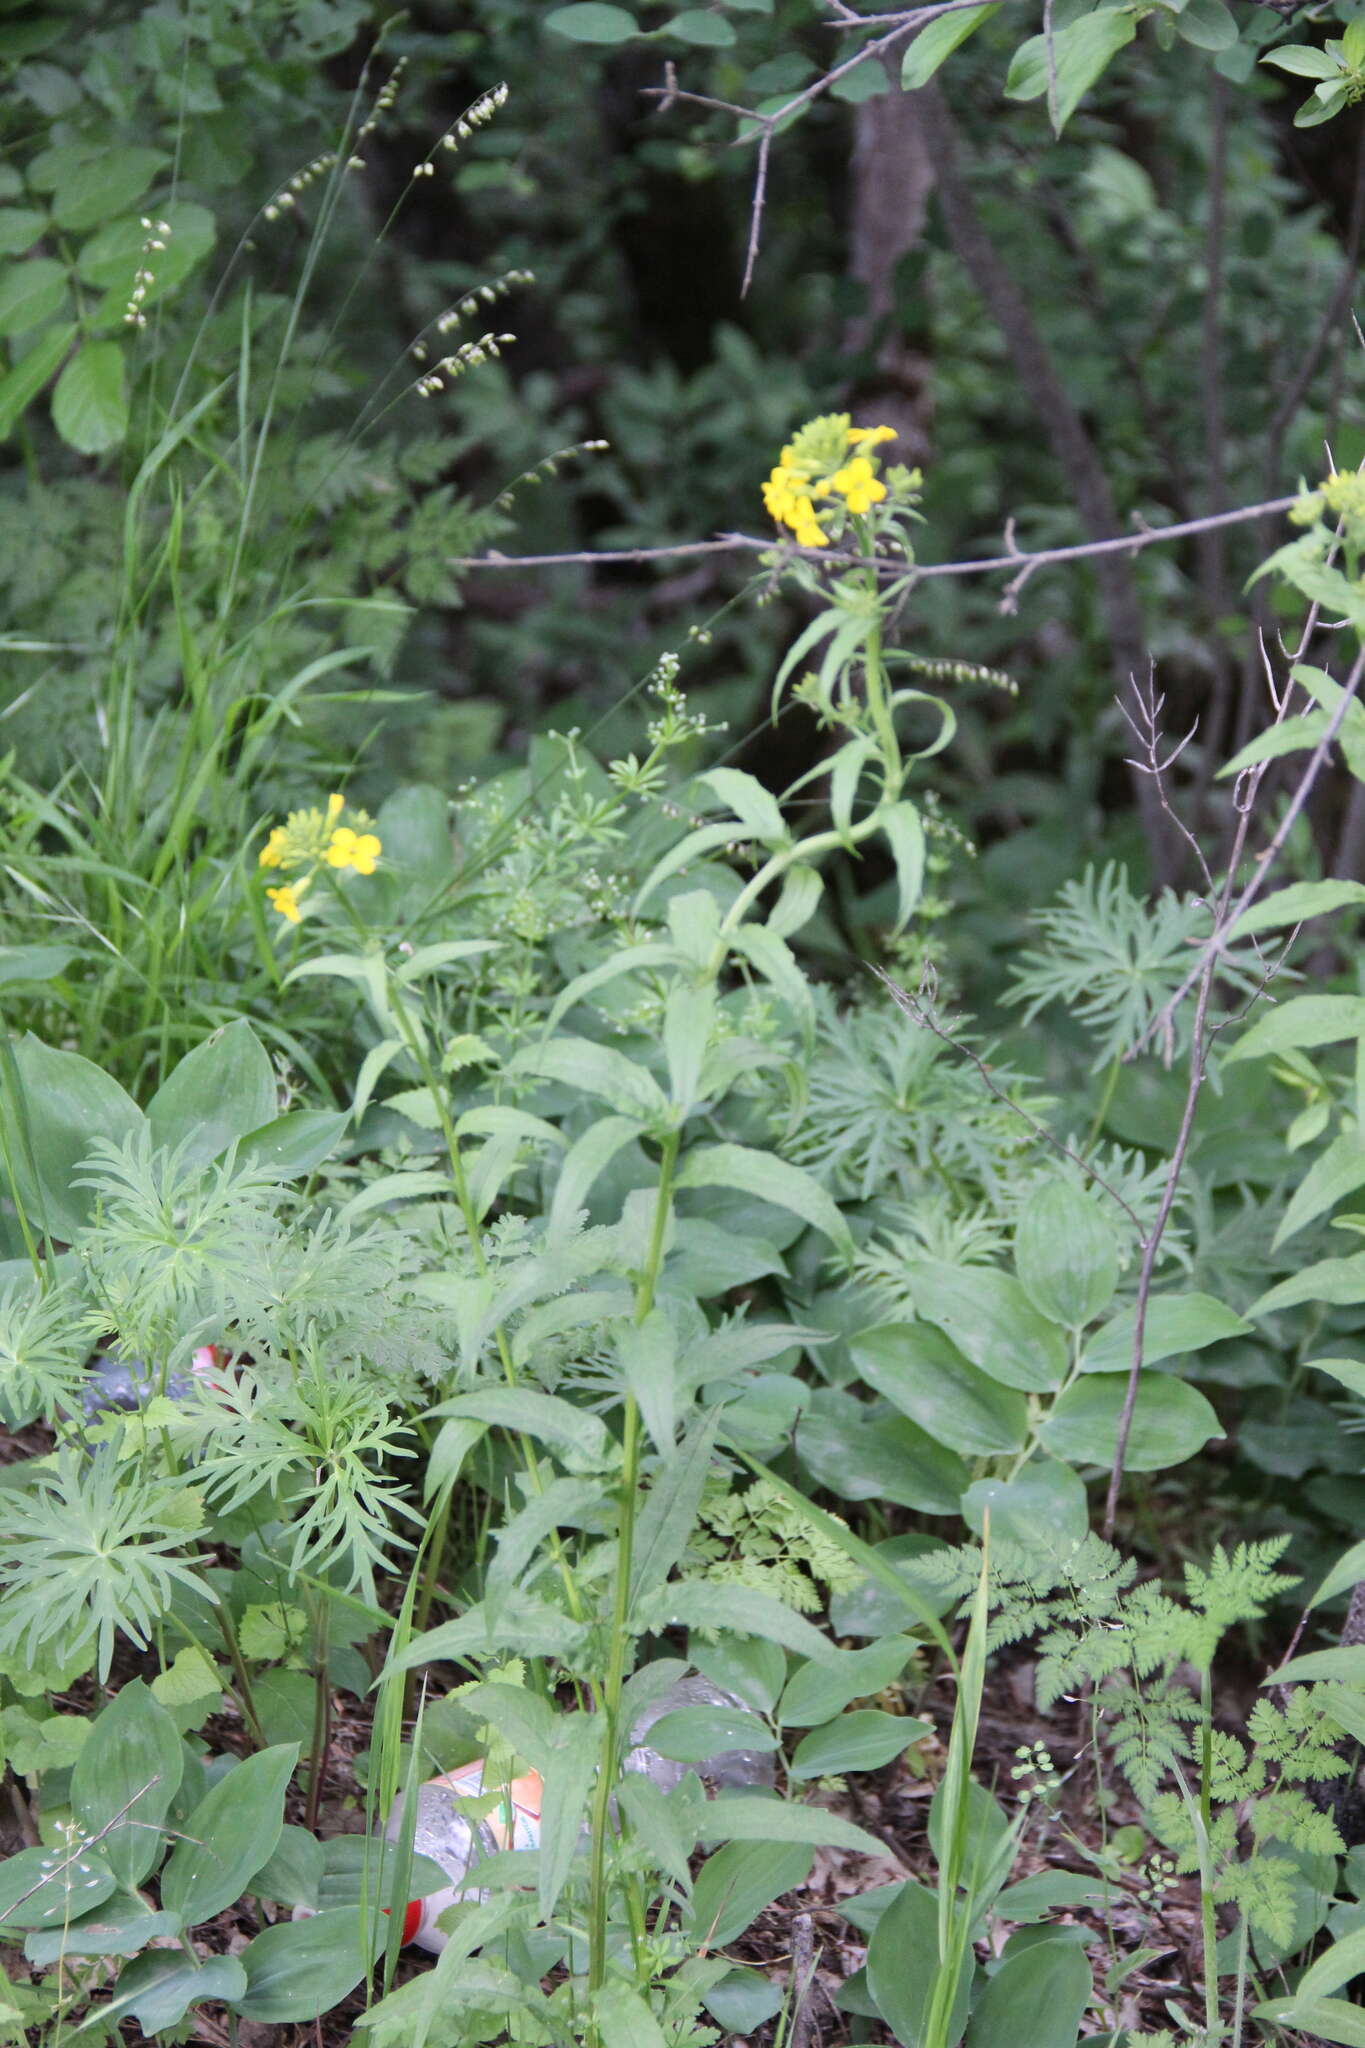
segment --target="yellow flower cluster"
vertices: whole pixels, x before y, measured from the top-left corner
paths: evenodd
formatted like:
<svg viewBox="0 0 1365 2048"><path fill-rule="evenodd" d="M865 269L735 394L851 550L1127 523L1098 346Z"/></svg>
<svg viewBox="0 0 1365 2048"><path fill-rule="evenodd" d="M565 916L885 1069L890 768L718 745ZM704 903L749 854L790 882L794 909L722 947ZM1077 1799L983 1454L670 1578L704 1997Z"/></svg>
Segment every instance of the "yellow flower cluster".
<svg viewBox="0 0 1365 2048"><path fill-rule="evenodd" d="M347 805L341 793L330 794L325 812L314 808L290 813L284 826L273 827L258 857L260 866L284 871L307 870L294 880L266 890L267 897L278 914L293 925L302 922L301 902L322 863L337 871L351 870L362 875L373 874L383 847L374 831L363 829L372 822L364 811L352 810L350 824L340 822Z"/></svg>
<svg viewBox="0 0 1365 2048"><path fill-rule="evenodd" d="M1331 472L1314 492L1301 496L1288 515L1293 523L1309 526L1328 512L1345 524L1348 541L1359 546L1358 536L1365 524L1365 472L1357 470Z"/></svg>
<svg viewBox="0 0 1365 2048"><path fill-rule="evenodd" d="M853 427L846 414L824 416L807 424L788 444L762 487L765 506L773 520L790 528L801 546L817 548L827 545L829 536L820 522L822 510L817 500L842 498L850 514L864 514L888 495L877 473L875 459L864 452L848 455L850 449L868 450L897 437L889 426Z"/></svg>

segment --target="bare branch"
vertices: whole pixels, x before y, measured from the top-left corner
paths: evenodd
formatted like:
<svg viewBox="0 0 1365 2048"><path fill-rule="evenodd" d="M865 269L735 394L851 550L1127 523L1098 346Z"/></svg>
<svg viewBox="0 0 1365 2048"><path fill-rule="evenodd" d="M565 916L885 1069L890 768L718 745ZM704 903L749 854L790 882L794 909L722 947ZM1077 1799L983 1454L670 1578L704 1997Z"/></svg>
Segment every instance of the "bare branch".
<svg viewBox="0 0 1365 2048"><path fill-rule="evenodd" d="M1049 549L1022 551L1014 543L1014 521L1007 521L1005 532L1006 553L943 563L909 564L902 558L798 547L794 543L731 532L708 540L645 548L572 551L511 557L493 549L481 556L446 558L451 568L509 570L526 568L649 562L704 555L753 553L774 555L783 560L803 559L836 567L872 568L882 576L907 576L914 584L943 577L972 576L1024 568L1029 576L1042 567L1117 553L1131 553L1153 545L1179 540L1217 527L1244 524L1287 511L1297 501L1292 495L1158 528L1146 527L1133 533Z"/></svg>
<svg viewBox="0 0 1365 2048"><path fill-rule="evenodd" d="M1237 901L1229 909L1225 892L1224 905L1198 962L1124 1057L1131 1059L1157 1034L1169 1030L1174 1014L1187 995L1210 973L1226 948L1231 930L1261 892L1330 755L1340 730L1365 678L1365 646L1361 648L1342 689L1342 694L1268 844L1256 855L1256 870ZM1229 892L1244 850L1246 824L1265 764L1250 772L1253 779L1249 790L1239 794L1236 805L1241 815L1234 854L1229 866ZM1283 717L1288 698L1287 692L1278 705L1276 723Z"/></svg>

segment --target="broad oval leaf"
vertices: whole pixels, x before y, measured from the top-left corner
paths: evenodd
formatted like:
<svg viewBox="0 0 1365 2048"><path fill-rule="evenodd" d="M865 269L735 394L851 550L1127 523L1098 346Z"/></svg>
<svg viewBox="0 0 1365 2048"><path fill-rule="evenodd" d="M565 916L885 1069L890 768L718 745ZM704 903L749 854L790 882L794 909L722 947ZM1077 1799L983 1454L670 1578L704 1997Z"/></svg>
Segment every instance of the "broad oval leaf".
<svg viewBox="0 0 1365 2048"><path fill-rule="evenodd" d="M881 1404L866 1404L840 1389L819 1389L811 1399L797 1425L796 1446L799 1458L814 1478L840 1498L853 1501L878 1498L930 1514L954 1514L969 1479L968 1469L956 1453L937 1443L913 1421L889 1413Z"/></svg>
<svg viewBox="0 0 1365 2048"><path fill-rule="evenodd" d="M114 341L89 341L69 360L58 380L52 398L52 419L61 437L68 445L83 454L99 454L121 442L128 426L128 408L122 347Z"/></svg>
<svg viewBox="0 0 1365 2048"><path fill-rule="evenodd" d="M130 1681L99 1714L72 1772L71 1807L88 1835L101 1835L100 1854L122 1884L136 1886L157 1861L161 1848L160 1827L178 1790L184 1765L183 1745L174 1721L141 1680Z"/></svg>
<svg viewBox="0 0 1365 2048"><path fill-rule="evenodd" d="M1026 2041L1030 2048L1076 2048L1083 2016L1093 1993L1091 1969L1083 1951L1071 1940L1040 1940L1009 1957L995 1975L988 1979L972 2011L971 2048L1017 2048Z"/></svg>
<svg viewBox="0 0 1365 2048"><path fill-rule="evenodd" d="M1162 1470L1185 1461L1210 1440L1224 1433L1213 1407L1197 1389L1170 1375L1143 1371L1139 1376L1138 1392L1124 1461L1129 1471ZM1042 1442L1056 1455L1075 1463L1111 1464L1116 1450L1119 1422L1126 1391L1126 1380L1107 1374L1083 1378L1063 1393L1039 1431Z"/></svg>
<svg viewBox="0 0 1365 2048"><path fill-rule="evenodd" d="M1027 1439L1028 1406L1024 1395L1001 1384L965 1360L945 1336L927 1324L889 1324L863 1332L850 1341L850 1354L862 1378L935 1440L969 1456L996 1455L1020 1449Z"/></svg>
<svg viewBox="0 0 1365 2048"><path fill-rule="evenodd" d="M1048 1319L1074 1331L1094 1320L1110 1302L1119 1278L1119 1249L1113 1226L1091 1198L1067 1181L1055 1179L1042 1184L1025 1202L1016 1227L1014 1251L1016 1273L1033 1306Z"/></svg>
<svg viewBox="0 0 1365 2048"><path fill-rule="evenodd" d="M638 23L624 8L614 5L598 4L598 0L579 0L579 3L558 8L545 17L545 28L575 41L604 44L615 44L631 38L639 32Z"/></svg>
<svg viewBox="0 0 1365 2048"><path fill-rule="evenodd" d="M49 319L65 301L67 286L67 269L51 258L38 257L8 266L0 275L0 338L21 334Z"/></svg>
<svg viewBox="0 0 1365 2048"><path fill-rule="evenodd" d="M867 1981L879 2012L900 2043L920 2043L939 1974L939 1915L936 1897L914 1880L908 1880L881 1914L868 1946ZM965 2029L974 1965L969 1947L954 1990L948 2023L943 2036L944 2048L953 2048Z"/></svg>
<svg viewBox="0 0 1365 2048"><path fill-rule="evenodd" d="M272 1118L276 1105L276 1082L269 1057L246 1019L238 1019L217 1031L183 1057L149 1103L146 1112L153 1142L168 1148L184 1145L187 1164L204 1165L218 1157L235 1140L242 1139Z"/></svg>
<svg viewBox="0 0 1365 2048"><path fill-rule="evenodd" d="M961 1267L930 1259L915 1259L908 1266L918 1316L943 1331L969 1361L999 1383L1026 1392L1046 1392L1059 1387L1068 1369L1067 1349L1061 1330L1037 1311L1014 1276L990 1267Z"/></svg>
<svg viewBox="0 0 1365 2048"><path fill-rule="evenodd" d="M208 1921L243 1894L251 1877L273 1856L284 1823L284 1794L299 1756L298 1745L293 1743L257 1752L212 1786L184 1822L183 1835L161 1876L162 1903L179 1914L186 1927Z"/></svg>
<svg viewBox="0 0 1365 2048"><path fill-rule="evenodd" d="M797 1746L787 1773L790 1778L798 1780L880 1768L902 1755L907 1748L935 1732L933 1724L874 1709L860 1709L810 1731Z"/></svg>
<svg viewBox="0 0 1365 2048"><path fill-rule="evenodd" d="M723 1948L739 1936L766 1906L782 1895L805 1884L814 1861L814 1850L809 1844L746 1841L729 1843L707 1858L696 1877L689 1909L692 1930L715 1948Z"/></svg>
<svg viewBox="0 0 1365 2048"><path fill-rule="evenodd" d="M1216 1298L1201 1292L1156 1296L1148 1301L1144 1324L1142 1365L1146 1368L1172 1356L1188 1354L1233 1337L1249 1334L1252 1325ZM1112 1319L1087 1341L1080 1367L1083 1373L1126 1373L1132 1366L1136 1332L1136 1310L1131 1306Z"/></svg>
<svg viewBox="0 0 1365 2048"><path fill-rule="evenodd" d="M965 9L933 19L920 31L906 51L902 67L901 84L903 91L914 91L927 84L949 55L998 11L998 0L992 3Z"/></svg>
<svg viewBox="0 0 1365 2048"><path fill-rule="evenodd" d="M86 161L72 166L55 187L52 210L59 225L68 230L86 230L128 209L144 194L167 159L162 151L145 147L133 146L103 150Z"/></svg>
<svg viewBox="0 0 1365 2048"><path fill-rule="evenodd" d="M32 1220L70 1243L84 1228L94 1207L94 1191L76 1186L76 1176L96 1136L118 1143L141 1125L141 1111L111 1076L78 1053L62 1053L29 1033L12 1048L12 1063L0 1055L0 1108L20 1194ZM14 1100L14 1080L22 1101Z"/></svg>
<svg viewBox="0 0 1365 2048"><path fill-rule="evenodd" d="M347 1995L364 1974L368 1964L384 1947L388 1922L381 1912L350 1906L326 1910L307 1920L279 1922L266 1928L245 1946L240 1959L247 1976L247 1988L235 2001L235 2010L248 2019L279 2024L304 2022L320 2016Z"/></svg>

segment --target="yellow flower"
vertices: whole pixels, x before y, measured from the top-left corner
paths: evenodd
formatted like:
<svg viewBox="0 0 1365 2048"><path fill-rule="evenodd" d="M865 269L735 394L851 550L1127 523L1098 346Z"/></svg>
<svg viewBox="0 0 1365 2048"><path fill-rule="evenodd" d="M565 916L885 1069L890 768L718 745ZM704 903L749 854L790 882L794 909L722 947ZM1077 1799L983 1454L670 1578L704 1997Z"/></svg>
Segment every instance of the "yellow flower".
<svg viewBox="0 0 1365 2048"><path fill-rule="evenodd" d="M876 477L869 460L863 456L857 456L831 478L832 488L844 496L852 514L862 514L887 496L886 487Z"/></svg>
<svg viewBox="0 0 1365 2048"><path fill-rule="evenodd" d="M818 548L828 544L828 537L818 523L811 508L807 504L806 515L794 522L795 538L800 546Z"/></svg>
<svg viewBox="0 0 1365 2048"><path fill-rule="evenodd" d="M377 858L383 849L380 839L372 833L358 834L350 827L339 827L333 834L325 856L329 865L340 870L350 868L362 875L374 874Z"/></svg>
<svg viewBox="0 0 1365 2048"><path fill-rule="evenodd" d="M898 438L897 432L885 424L874 427L851 427L847 429L846 437L849 445L873 446Z"/></svg>
<svg viewBox="0 0 1365 2048"><path fill-rule="evenodd" d="M266 867L276 867L280 865L287 842L287 836L283 828L277 827L272 829L266 844L261 850L259 856L259 865Z"/></svg>
<svg viewBox="0 0 1365 2048"><path fill-rule="evenodd" d="M345 806L345 799L343 795L338 793L332 793L328 799L325 824L327 828L333 827Z"/></svg>
<svg viewBox="0 0 1365 2048"><path fill-rule="evenodd" d="M297 889L288 885L267 889L266 894L274 909L288 922L296 925L301 922L301 913L298 903L298 895L306 884Z"/></svg>

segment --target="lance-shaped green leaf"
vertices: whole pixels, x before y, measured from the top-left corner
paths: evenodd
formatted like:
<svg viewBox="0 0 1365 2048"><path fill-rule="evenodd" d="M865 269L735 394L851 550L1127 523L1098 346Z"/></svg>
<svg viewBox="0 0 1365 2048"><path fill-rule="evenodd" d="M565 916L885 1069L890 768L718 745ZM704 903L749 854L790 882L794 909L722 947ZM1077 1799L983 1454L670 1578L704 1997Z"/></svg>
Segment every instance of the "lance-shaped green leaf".
<svg viewBox="0 0 1365 2048"><path fill-rule="evenodd" d="M731 1187L791 1211L829 1238L843 1252L851 1256L853 1247L849 1229L833 1199L808 1173L771 1153L730 1143L698 1148L687 1154L676 1179L678 1188Z"/></svg>

